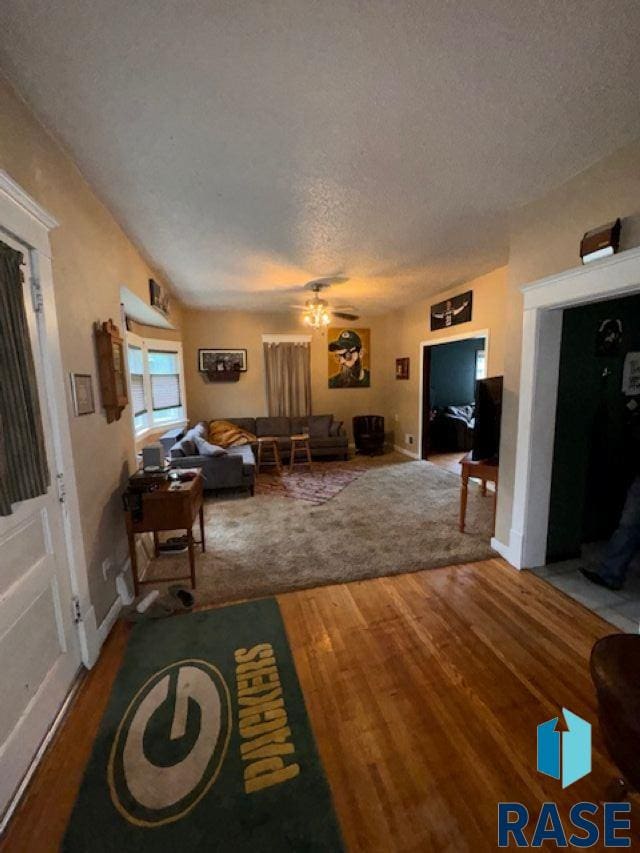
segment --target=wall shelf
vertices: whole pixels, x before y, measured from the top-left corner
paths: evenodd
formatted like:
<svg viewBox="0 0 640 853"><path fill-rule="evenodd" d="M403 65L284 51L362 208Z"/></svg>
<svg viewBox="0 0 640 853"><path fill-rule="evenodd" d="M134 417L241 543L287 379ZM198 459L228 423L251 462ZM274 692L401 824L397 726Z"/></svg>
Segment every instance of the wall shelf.
<svg viewBox="0 0 640 853"><path fill-rule="evenodd" d="M241 371L235 370L224 370L222 371L211 371L203 372L202 374L208 382L235 382L239 381Z"/></svg>

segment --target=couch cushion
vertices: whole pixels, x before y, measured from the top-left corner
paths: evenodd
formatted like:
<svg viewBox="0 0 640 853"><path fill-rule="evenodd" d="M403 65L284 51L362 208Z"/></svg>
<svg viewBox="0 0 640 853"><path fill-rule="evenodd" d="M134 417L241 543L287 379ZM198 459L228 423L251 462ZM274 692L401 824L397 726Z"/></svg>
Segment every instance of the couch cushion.
<svg viewBox="0 0 640 853"><path fill-rule="evenodd" d="M256 462L254 453L250 445L240 445L229 448L228 455L237 455L242 457L243 463L243 475L250 477L254 477L254 471Z"/></svg>
<svg viewBox="0 0 640 853"><path fill-rule="evenodd" d="M198 435L195 435L195 444L200 455L210 457L226 455L227 451L218 445L212 444L205 439Z"/></svg>
<svg viewBox="0 0 640 853"><path fill-rule="evenodd" d="M203 438L207 438L208 434L208 426L206 422L199 422L187 432L185 437L191 438L191 440L195 440L195 436L199 436Z"/></svg>
<svg viewBox="0 0 640 853"><path fill-rule="evenodd" d="M309 433L310 437L315 437L319 438L324 437L328 437L331 425L333 419L333 415L311 415L308 420L309 426Z"/></svg>
<svg viewBox="0 0 640 853"><path fill-rule="evenodd" d="M258 417L256 420L256 434L258 437L265 436L287 436L291 434L290 418L286 417Z"/></svg>
<svg viewBox="0 0 640 853"><path fill-rule="evenodd" d="M197 455L197 446L195 440L186 436L177 444L185 457Z"/></svg>
<svg viewBox="0 0 640 853"><path fill-rule="evenodd" d="M291 434L300 434L307 433L309 429L309 420L308 416L304 416L300 417L296 416L291 418Z"/></svg>

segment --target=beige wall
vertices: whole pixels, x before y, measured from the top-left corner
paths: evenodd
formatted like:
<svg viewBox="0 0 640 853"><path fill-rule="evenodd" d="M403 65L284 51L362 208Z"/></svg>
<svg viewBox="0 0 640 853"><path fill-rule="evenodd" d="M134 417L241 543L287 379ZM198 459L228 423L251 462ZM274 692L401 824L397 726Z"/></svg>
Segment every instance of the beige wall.
<svg viewBox="0 0 640 853"><path fill-rule="evenodd" d="M392 425L395 432L397 445L420 455L419 441L420 373L421 342L443 340L453 336L485 329L489 330L489 348L488 375L502 375L504 368L505 329L504 325L507 270L504 266L480 277L433 296L392 315L390 319L392 347L391 357L394 362L396 357L410 357L410 380L393 380L391 402ZM473 291L473 306L472 321L452 328L430 332L430 305L470 289ZM405 439L406 434L414 435L414 443L411 447Z"/></svg>
<svg viewBox="0 0 640 853"><path fill-rule="evenodd" d="M120 567L127 557L127 550L120 495L133 463L133 433L129 408L118 421L108 425L99 404L93 323L111 318L119 325L119 286L124 285L144 299L148 299L148 278L160 278L147 264L105 207L96 196L66 153L48 134L7 84L0 79L0 165L21 187L58 220L60 226L51 232L54 281L64 371L92 372L98 408L95 414L79 417L73 415L69 389L67 385L67 405L82 517L82 530L89 573L90 593L99 623L115 599L114 581L104 582L101 562L110 556ZM174 302L174 314L179 323L179 306Z"/></svg>
<svg viewBox="0 0 640 853"><path fill-rule="evenodd" d="M512 217L508 277L507 313L506 317L505 380L500 467L500 495L495 536L505 544L509 541L513 492L520 372L520 353L522 337L522 297L519 289L521 285L579 265L579 244L584 231L623 216L622 249L640 245L640 142L636 142L602 160L541 199L517 211Z"/></svg>
<svg viewBox="0 0 640 853"><path fill-rule="evenodd" d="M192 422L224 417L258 416L267 414L262 339L262 334L308 334L309 330L302 325L298 315L253 313L229 311L184 310L184 351L188 414ZM351 431L351 418L357 414L381 414L389 419L389 391L392 386L394 370L387 318L377 316L351 323L350 328L371 328L371 388L328 389L327 340L326 332L311 332L312 409L315 414L331 413ZM247 370L236 383L209 383L198 371L198 348L247 348Z"/></svg>

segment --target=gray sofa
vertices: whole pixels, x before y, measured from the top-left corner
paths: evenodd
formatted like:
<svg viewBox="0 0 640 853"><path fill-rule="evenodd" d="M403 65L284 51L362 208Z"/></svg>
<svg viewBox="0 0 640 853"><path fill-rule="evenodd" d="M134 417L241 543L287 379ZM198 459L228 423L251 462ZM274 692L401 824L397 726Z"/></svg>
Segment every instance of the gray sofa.
<svg viewBox="0 0 640 853"><path fill-rule="evenodd" d="M341 421L334 421L333 415L313 415L306 417L268 417L246 418L223 418L259 437L275 436L282 457L285 461L289 459L291 442L290 437L295 434L309 433L312 458L333 457L348 458L348 438ZM253 446L253 451L257 453L257 442Z"/></svg>
<svg viewBox="0 0 640 853"><path fill-rule="evenodd" d="M216 456L199 455L195 442L196 435L206 439L208 434L208 424L201 422L191 429L170 448L171 466L178 468L201 467L205 480L204 489L247 488L253 495L255 478L257 444L229 447L224 454ZM307 418L269 417L247 418L223 418L228 421L250 432L258 437L275 436L284 462L290 458L290 435L307 432L310 437L311 452L314 458L331 457L348 458L348 438L341 422L334 421L332 415L312 415Z"/></svg>
<svg viewBox="0 0 640 853"><path fill-rule="evenodd" d="M177 442L170 449L171 466L175 468L187 468L198 467L202 469L205 489L247 488L252 495L254 491L256 460L251 446L247 445L227 448L224 454L216 456L207 456L199 454L195 441L196 434L206 440L208 433L208 426L204 423L200 423L191 429Z"/></svg>

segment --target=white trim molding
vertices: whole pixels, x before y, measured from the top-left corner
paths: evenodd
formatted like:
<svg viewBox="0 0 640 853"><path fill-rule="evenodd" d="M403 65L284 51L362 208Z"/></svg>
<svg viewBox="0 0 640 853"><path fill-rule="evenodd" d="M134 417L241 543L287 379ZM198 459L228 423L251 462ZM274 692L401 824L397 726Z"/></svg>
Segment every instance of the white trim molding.
<svg viewBox="0 0 640 853"><path fill-rule="evenodd" d="M421 457L418 453L409 450L399 445L394 444L394 450L406 456L419 461Z"/></svg>
<svg viewBox="0 0 640 853"><path fill-rule="evenodd" d="M27 194L18 183L14 181L6 171L0 169L0 191L4 192L10 199L32 217L45 229L49 231L58 226L58 221L35 201L32 197Z"/></svg>
<svg viewBox="0 0 640 853"><path fill-rule="evenodd" d="M523 286L524 302L523 330L515 477L510 535L508 543L497 543L492 546L517 568L533 568L546 564L547 540L553 457L563 309L629 295L640 292L640 249L634 249Z"/></svg>
<svg viewBox="0 0 640 853"><path fill-rule="evenodd" d="M262 334L262 342L271 344L286 343L311 344L312 339L312 335L296 334Z"/></svg>

